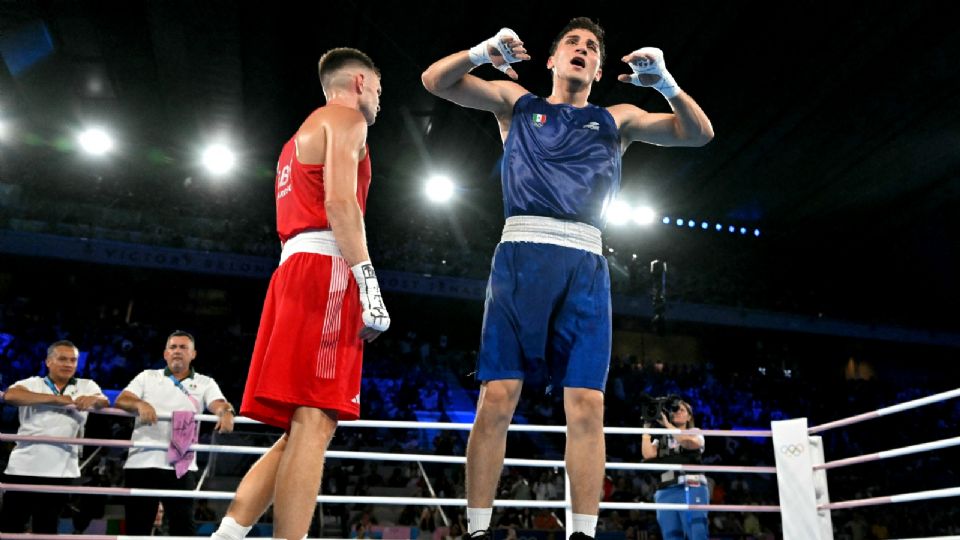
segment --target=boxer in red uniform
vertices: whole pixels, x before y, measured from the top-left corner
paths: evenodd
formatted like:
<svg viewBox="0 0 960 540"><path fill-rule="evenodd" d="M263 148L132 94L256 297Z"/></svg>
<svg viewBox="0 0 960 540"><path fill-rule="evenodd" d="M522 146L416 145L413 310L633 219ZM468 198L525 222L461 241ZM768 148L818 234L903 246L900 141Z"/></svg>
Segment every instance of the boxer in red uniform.
<svg viewBox="0 0 960 540"><path fill-rule="evenodd" d="M358 418L363 342L375 339L390 323L366 246L363 215L371 177L369 150L366 144L367 127L375 122L381 89L379 72L367 55L355 49L340 48L327 51L319 61L319 74L327 104L312 113L280 153L275 188L278 233L283 246L279 267L271 277L241 407L241 414L284 429L286 433L246 474L214 538L243 539L270 504L274 504L274 537L298 540L307 534L320 484L325 453L338 421Z"/></svg>

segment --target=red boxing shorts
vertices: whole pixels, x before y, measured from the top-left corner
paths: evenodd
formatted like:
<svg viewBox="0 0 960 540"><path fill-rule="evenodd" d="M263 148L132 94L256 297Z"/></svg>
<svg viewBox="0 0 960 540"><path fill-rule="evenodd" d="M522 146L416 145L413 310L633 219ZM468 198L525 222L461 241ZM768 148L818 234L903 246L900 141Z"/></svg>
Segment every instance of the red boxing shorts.
<svg viewBox="0 0 960 540"><path fill-rule="evenodd" d="M312 253L296 253L279 266L272 276L265 301L240 411L242 415L289 431L293 410L302 406L337 411L339 420L353 420L359 418L363 341L358 337L362 324L362 312L357 285L344 258Z"/></svg>

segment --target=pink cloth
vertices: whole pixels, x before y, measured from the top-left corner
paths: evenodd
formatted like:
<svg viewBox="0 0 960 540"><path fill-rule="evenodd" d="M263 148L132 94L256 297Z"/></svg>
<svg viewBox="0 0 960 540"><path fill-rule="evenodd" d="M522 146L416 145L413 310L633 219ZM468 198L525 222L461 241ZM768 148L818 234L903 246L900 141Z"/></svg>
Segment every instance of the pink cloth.
<svg viewBox="0 0 960 540"><path fill-rule="evenodd" d="M198 441L198 426L194 419L194 411L173 411L172 416L172 429L171 440L167 455L168 463L173 464L177 478L181 478L188 471L194 460L195 452L189 450L190 446Z"/></svg>

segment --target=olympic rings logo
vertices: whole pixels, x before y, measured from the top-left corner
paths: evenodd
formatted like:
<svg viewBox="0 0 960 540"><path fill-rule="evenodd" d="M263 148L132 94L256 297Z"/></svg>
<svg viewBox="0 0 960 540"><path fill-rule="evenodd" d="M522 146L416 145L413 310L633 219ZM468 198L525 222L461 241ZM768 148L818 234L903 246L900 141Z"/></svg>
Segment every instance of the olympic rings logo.
<svg viewBox="0 0 960 540"><path fill-rule="evenodd" d="M780 451L782 455L793 457L798 457L802 454L804 450L804 446L801 444L791 444L780 447Z"/></svg>

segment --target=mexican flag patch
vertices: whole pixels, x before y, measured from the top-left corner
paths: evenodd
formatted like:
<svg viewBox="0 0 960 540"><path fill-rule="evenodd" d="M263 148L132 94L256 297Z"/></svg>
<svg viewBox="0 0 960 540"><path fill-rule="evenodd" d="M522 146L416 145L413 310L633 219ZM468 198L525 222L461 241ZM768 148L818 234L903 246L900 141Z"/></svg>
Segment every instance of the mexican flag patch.
<svg viewBox="0 0 960 540"><path fill-rule="evenodd" d="M547 121L546 115L533 113L532 116L533 123L538 127L542 127Z"/></svg>

